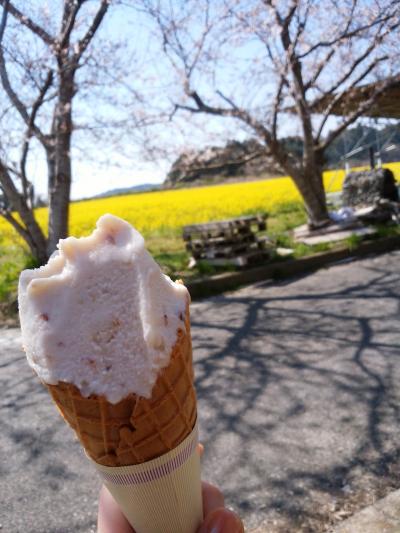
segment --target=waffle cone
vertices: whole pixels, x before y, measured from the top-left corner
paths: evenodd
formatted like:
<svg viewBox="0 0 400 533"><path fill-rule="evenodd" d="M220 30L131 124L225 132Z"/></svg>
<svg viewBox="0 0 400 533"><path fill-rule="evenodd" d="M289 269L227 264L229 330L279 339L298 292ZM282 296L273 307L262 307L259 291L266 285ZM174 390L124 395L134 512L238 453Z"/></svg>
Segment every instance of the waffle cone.
<svg viewBox="0 0 400 533"><path fill-rule="evenodd" d="M122 466L139 464L160 456L178 446L192 431L196 420L196 401L193 372L189 312L186 312L185 330L179 329L177 333L177 339L172 351L169 365L160 371L149 400L132 393L116 404L112 404L103 396L92 395L88 397L83 397L77 387L64 381L54 385L45 384L63 417L74 430L88 455L99 464L106 466Z"/></svg>

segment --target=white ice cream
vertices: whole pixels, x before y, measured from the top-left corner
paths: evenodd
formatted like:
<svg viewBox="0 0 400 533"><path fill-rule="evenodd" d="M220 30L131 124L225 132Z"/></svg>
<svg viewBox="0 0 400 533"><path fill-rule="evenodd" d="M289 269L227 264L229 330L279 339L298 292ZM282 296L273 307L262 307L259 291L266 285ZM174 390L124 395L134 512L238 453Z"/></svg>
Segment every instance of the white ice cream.
<svg viewBox="0 0 400 533"><path fill-rule="evenodd" d="M164 274L145 248L142 236L126 222L111 215L103 215L97 223L97 229L87 238L70 237L59 242L58 249L46 265L38 269L22 271L19 284L19 304L23 343L30 365L44 382L51 384L63 381L76 385L84 396L92 394L104 395L111 403L116 403L131 392L149 398L159 370L168 364L171 351L177 337L177 330L184 327L185 311L189 296L185 286L173 282Z"/></svg>

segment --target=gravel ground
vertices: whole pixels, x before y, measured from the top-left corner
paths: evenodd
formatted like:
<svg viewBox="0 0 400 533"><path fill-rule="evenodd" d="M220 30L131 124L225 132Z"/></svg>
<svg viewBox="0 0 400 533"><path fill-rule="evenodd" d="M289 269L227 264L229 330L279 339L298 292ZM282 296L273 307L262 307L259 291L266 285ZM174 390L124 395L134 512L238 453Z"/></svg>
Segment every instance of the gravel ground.
<svg viewBox="0 0 400 533"><path fill-rule="evenodd" d="M289 533L322 531L354 510L399 485L400 461L399 389L400 369L399 333L400 251L335 266L301 278L280 283L264 283L192 304L192 322L201 433L204 444L203 477L218 484L224 491L227 502L243 516L248 530ZM0 434L0 522L2 531L39 533L94 532L99 481L69 429L58 416L47 394L23 360L18 329L0 330L1 429Z"/></svg>

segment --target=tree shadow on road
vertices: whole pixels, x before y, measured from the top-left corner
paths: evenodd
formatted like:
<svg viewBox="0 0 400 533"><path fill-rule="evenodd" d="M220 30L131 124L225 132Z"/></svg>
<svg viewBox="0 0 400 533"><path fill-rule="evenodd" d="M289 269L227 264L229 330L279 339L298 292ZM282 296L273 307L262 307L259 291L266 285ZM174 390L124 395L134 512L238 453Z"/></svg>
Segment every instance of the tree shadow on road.
<svg viewBox="0 0 400 533"><path fill-rule="evenodd" d="M13 450L12 460L2 464L2 475L10 474L15 466L21 471L25 468L40 465L41 475L57 477L61 480L71 479L77 476L60 460L65 448L59 436L60 429L63 425L62 420L54 424L57 415L54 410L47 392L36 376L29 368L24 354L18 349L17 353L3 362L3 368L0 377L1 396L0 403L1 415L0 420L1 446L6 456L9 449Z"/></svg>
<svg viewBox="0 0 400 533"><path fill-rule="evenodd" d="M400 411L399 406L400 355L396 339L399 323L400 274L393 269L359 263L352 266L352 279L346 279L346 267L341 267L337 279L331 279L336 270L329 270L280 287L259 284L259 291L246 289L204 302L195 312L192 320L196 367L196 382L199 399L202 436L206 446L205 470L213 480L223 486L228 498L242 514L250 516L250 526L256 525L257 517L284 516L292 531L317 531L308 524L338 509L339 504L360 494L360 488L382 486L383 480L394 486L398 484L399 464Z"/></svg>

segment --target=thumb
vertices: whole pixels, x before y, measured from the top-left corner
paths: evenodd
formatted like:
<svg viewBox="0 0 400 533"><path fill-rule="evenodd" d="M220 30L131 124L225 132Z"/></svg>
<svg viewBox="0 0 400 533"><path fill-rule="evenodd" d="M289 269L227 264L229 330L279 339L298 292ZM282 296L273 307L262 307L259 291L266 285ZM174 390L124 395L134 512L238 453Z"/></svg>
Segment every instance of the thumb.
<svg viewBox="0 0 400 533"><path fill-rule="evenodd" d="M242 522L238 516L233 512L225 508L220 508L215 510L208 515L199 529L197 533L244 533L244 527Z"/></svg>

